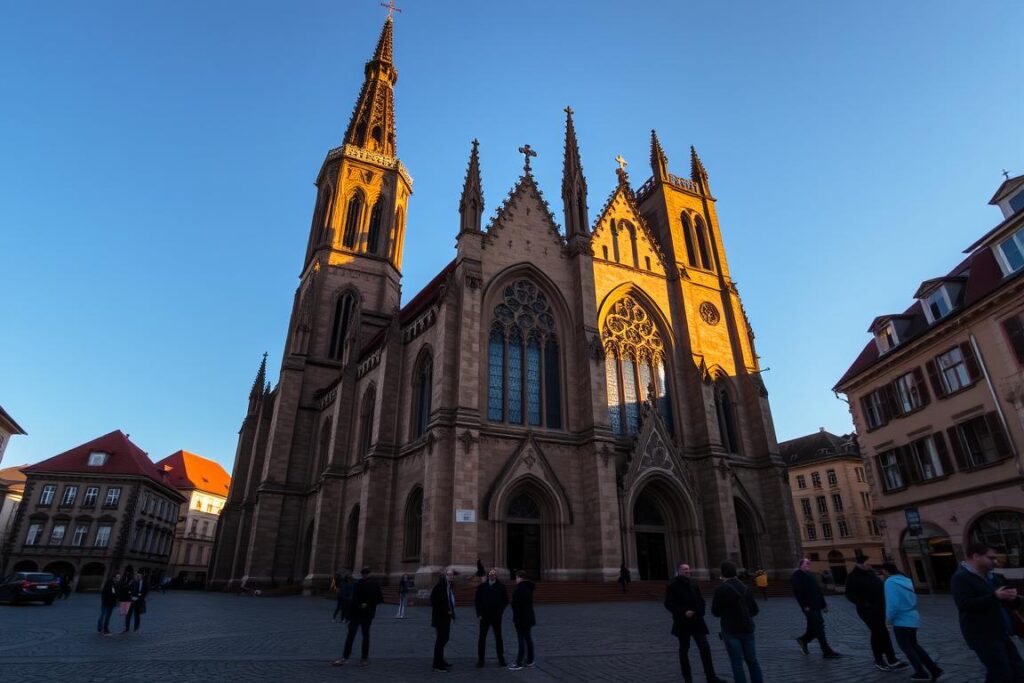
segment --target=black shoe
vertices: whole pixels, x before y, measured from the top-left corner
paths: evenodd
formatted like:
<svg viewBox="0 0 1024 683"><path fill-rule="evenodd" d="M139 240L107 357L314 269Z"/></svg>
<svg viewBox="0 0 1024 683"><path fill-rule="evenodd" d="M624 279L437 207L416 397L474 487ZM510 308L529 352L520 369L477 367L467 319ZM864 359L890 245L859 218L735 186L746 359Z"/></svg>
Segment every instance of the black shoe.
<svg viewBox="0 0 1024 683"><path fill-rule="evenodd" d="M874 663L875 668L881 671L886 672L890 672L894 668L889 665L879 661Z"/></svg>
<svg viewBox="0 0 1024 683"><path fill-rule="evenodd" d="M844 656L842 654L834 651L831 651L823 653L823 658L828 659L838 659Z"/></svg>
<svg viewBox="0 0 1024 683"><path fill-rule="evenodd" d="M896 660L889 663L888 666L891 670L898 670L906 668L910 665L906 662L901 660Z"/></svg>
<svg viewBox="0 0 1024 683"><path fill-rule="evenodd" d="M801 637L798 637L795 639L803 654L805 655L809 655L809 652L807 644Z"/></svg>

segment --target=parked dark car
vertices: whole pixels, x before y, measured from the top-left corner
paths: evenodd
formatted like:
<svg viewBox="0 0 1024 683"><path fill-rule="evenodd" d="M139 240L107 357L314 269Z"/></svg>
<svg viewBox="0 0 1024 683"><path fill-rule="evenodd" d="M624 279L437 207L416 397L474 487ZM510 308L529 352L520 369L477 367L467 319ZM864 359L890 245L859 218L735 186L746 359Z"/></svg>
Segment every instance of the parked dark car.
<svg viewBox="0 0 1024 683"><path fill-rule="evenodd" d="M33 602L42 601L47 605L51 605L60 592L60 586L57 576L51 573L33 572L17 572L4 578L0 585L0 601L5 601L14 604L22 602Z"/></svg>

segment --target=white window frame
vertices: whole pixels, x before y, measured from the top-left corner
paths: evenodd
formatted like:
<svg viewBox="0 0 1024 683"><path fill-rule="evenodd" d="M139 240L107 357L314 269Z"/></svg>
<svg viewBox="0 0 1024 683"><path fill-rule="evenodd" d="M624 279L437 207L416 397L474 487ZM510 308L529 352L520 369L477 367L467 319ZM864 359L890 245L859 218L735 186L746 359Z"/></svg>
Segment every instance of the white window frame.
<svg viewBox="0 0 1024 683"><path fill-rule="evenodd" d="M107 453L100 451L94 451L89 454L87 465L91 467L98 467L102 466L106 463L108 455Z"/></svg>
<svg viewBox="0 0 1024 683"><path fill-rule="evenodd" d="M83 545L88 534L89 526L88 524L78 524L75 529L73 536L71 545L75 547L79 547Z"/></svg>
<svg viewBox="0 0 1024 683"><path fill-rule="evenodd" d="M83 497L82 507L91 507L95 505L99 492L99 487L86 487Z"/></svg>
<svg viewBox="0 0 1024 683"><path fill-rule="evenodd" d="M903 414L907 414L923 406L923 400L915 377L913 372L909 372L897 378L894 382L900 409Z"/></svg>
<svg viewBox="0 0 1024 683"><path fill-rule="evenodd" d="M960 346L955 346L936 357L935 362L943 385L948 395L971 385L972 383ZM957 360L951 363L954 354ZM954 386L954 379L957 385Z"/></svg>
<svg viewBox="0 0 1024 683"><path fill-rule="evenodd" d="M844 520L839 520L837 523L838 530L840 538L847 538L851 536L849 529L848 523Z"/></svg>
<svg viewBox="0 0 1024 683"><path fill-rule="evenodd" d="M96 536L94 542L94 547L106 547L109 545L109 541L112 531L112 525L104 524L97 528Z"/></svg>
<svg viewBox="0 0 1024 683"><path fill-rule="evenodd" d="M930 435L911 443L911 449L918 471L921 475L922 481L927 481L943 477L947 474L944 469L935 444L933 436ZM926 451L922 459L922 449Z"/></svg>
<svg viewBox="0 0 1024 683"><path fill-rule="evenodd" d="M875 390L868 393L865 397L863 404L865 415L865 420L869 429L875 429L887 424L886 411L880 390Z"/></svg>
<svg viewBox="0 0 1024 683"><path fill-rule="evenodd" d="M62 522L63 523L57 523L53 525L49 538L49 545L62 545L67 529L67 524Z"/></svg>
<svg viewBox="0 0 1024 683"><path fill-rule="evenodd" d="M73 506L76 499L77 499L78 487L77 485L66 485L62 494L60 505L60 507L68 507Z"/></svg>
<svg viewBox="0 0 1024 683"><path fill-rule="evenodd" d="M1005 244L1012 241L1015 245L1020 253L1024 256L1024 227L1016 231L1010 236L999 243L994 249L997 260L1005 276L1007 276L1018 271L1012 268L1007 258L1003 249Z"/></svg>
<svg viewBox="0 0 1024 683"><path fill-rule="evenodd" d="M826 479L828 483L829 487L834 487L838 486L838 479L836 471L833 469L828 469L826 472Z"/></svg>
<svg viewBox="0 0 1024 683"><path fill-rule="evenodd" d="M883 489L887 492L904 488L905 484L902 474L899 468L899 464L897 455L895 451L888 451L879 455L879 466L882 471Z"/></svg>
<svg viewBox="0 0 1024 683"><path fill-rule="evenodd" d="M875 335L876 346L878 347L879 353L883 355L899 345L900 341L893 322L887 322L885 326L878 330Z"/></svg>
<svg viewBox="0 0 1024 683"><path fill-rule="evenodd" d="M816 507L819 514L828 514L828 510L827 499L825 495L816 496Z"/></svg>
<svg viewBox="0 0 1024 683"><path fill-rule="evenodd" d="M43 534L42 534L44 526L42 523L34 522L29 525L26 536L25 545L28 546L34 546L39 544L39 541Z"/></svg>
<svg viewBox="0 0 1024 683"><path fill-rule="evenodd" d="M933 324L949 315L952 311L953 307L952 300L946 286L942 285L926 297L920 300L929 324ZM941 309L944 305L945 308L944 312L940 310L937 315L933 307Z"/></svg>
<svg viewBox="0 0 1024 683"><path fill-rule="evenodd" d="M115 507L118 505L121 493L121 487L108 487L105 498L104 507Z"/></svg>
<svg viewBox="0 0 1024 683"><path fill-rule="evenodd" d="M51 505L56 492L56 485L49 484L51 485L45 485L40 493L39 505Z"/></svg>

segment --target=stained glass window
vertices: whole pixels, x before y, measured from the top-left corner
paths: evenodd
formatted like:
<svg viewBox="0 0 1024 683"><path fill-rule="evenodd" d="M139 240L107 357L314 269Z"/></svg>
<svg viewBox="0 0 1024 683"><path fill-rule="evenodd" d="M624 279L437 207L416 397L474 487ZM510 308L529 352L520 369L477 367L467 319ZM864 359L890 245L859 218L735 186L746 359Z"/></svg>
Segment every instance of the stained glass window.
<svg viewBox="0 0 1024 683"><path fill-rule="evenodd" d="M503 403L504 399L504 340L501 330L496 328L492 330L489 340L489 368L488 375L489 379L488 392L488 419L494 421L502 421L504 417Z"/></svg>
<svg viewBox="0 0 1024 683"><path fill-rule="evenodd" d="M637 391L634 361L626 357L622 363L623 396L624 396L626 419L626 426L629 434L634 434L638 430L639 418L639 399Z"/></svg>
<svg viewBox="0 0 1024 683"><path fill-rule="evenodd" d="M378 252L381 230L382 210L383 200L378 200L371 212L370 220L367 243L367 253L374 254Z"/></svg>
<svg viewBox="0 0 1024 683"><path fill-rule="evenodd" d="M531 336L526 348L526 381L527 413L528 423L533 426L539 426L541 422L541 361L540 344L537 336Z"/></svg>
<svg viewBox="0 0 1024 683"><path fill-rule="evenodd" d="M659 359L657 362L657 382L656 386L657 396L657 401L659 413L670 431L672 431L672 416L670 403L666 385L665 368L664 363Z"/></svg>
<svg viewBox="0 0 1024 683"><path fill-rule="evenodd" d="M651 377L651 370L647 360L643 360L638 364L639 376L639 395L645 399L651 398L650 394L652 386Z"/></svg>
<svg viewBox="0 0 1024 683"><path fill-rule="evenodd" d="M345 229L343 235L343 246L350 248L355 246L362 205L362 197L361 193L357 191L350 199L347 206Z"/></svg>
<svg viewBox="0 0 1024 683"><path fill-rule="evenodd" d="M515 424L522 424L523 420L522 409L522 388L523 376L522 357L523 351L521 335L517 327L513 329L508 339L508 422Z"/></svg>
<svg viewBox="0 0 1024 683"><path fill-rule="evenodd" d="M525 419L528 425L562 428L559 349L555 336L555 322L552 308L545 295L530 280L517 280L503 290L501 300L494 308L488 355L489 368L488 419L494 421L505 421L512 424L523 424Z"/></svg>
<svg viewBox="0 0 1024 683"><path fill-rule="evenodd" d="M621 411L621 402L618 379L618 361L612 354L606 355L606 372L607 394L609 413L609 420L613 432L621 435L623 432L623 427Z"/></svg>

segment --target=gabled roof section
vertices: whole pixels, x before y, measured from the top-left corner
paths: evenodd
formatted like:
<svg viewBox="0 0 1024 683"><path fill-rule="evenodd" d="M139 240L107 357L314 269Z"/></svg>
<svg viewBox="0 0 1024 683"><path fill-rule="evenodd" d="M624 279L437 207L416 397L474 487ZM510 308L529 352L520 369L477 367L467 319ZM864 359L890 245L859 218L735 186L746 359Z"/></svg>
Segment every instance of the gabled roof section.
<svg viewBox="0 0 1024 683"><path fill-rule="evenodd" d="M867 331L870 333L876 333L890 322L897 320L908 320L914 317L909 310L902 314L887 314L876 317L872 322Z"/></svg>
<svg viewBox="0 0 1024 683"><path fill-rule="evenodd" d="M1019 175L1012 178L1006 179L999 187L988 203L991 205L996 205L1001 201L1024 185L1024 175Z"/></svg>
<svg viewBox="0 0 1024 683"><path fill-rule="evenodd" d="M5 427L7 431L13 435L26 435L26 433L2 406L0 406L0 426Z"/></svg>
<svg viewBox="0 0 1024 683"><path fill-rule="evenodd" d="M794 439L779 443L779 451L785 464L791 467L832 457L860 456L859 447L853 434L841 435L836 435L822 429L817 432Z"/></svg>
<svg viewBox="0 0 1024 683"><path fill-rule="evenodd" d="M215 495L226 497L230 486L231 478L220 464L191 452L180 450L156 463L156 467L167 470L167 481L170 485L179 490L198 490Z"/></svg>
<svg viewBox="0 0 1024 683"><path fill-rule="evenodd" d="M43 474L47 473L66 474L114 475L144 477L180 496L168 482L164 472L153 463L144 452L136 445L119 429L75 447L67 451L22 469L27 474ZM97 451L107 453L109 456L104 464L99 466L88 466L89 454Z"/></svg>
<svg viewBox="0 0 1024 683"><path fill-rule="evenodd" d="M630 213L632 218L640 229L644 236L650 243L662 266L667 272L671 271L660 242L641 213L638 204L635 194L628 183L628 178L622 172L619 182L606 201L593 225L592 234L594 238L599 238L605 226L611 222L606 219L615 207L617 202L622 202ZM596 245L596 239L591 246Z"/></svg>
<svg viewBox="0 0 1024 683"><path fill-rule="evenodd" d="M530 213L537 212L541 217L547 231L555 242L561 247L565 246L565 241L549 206L528 167L510 192L487 227L486 234L492 238L496 238L497 231L506 227L520 210L524 210Z"/></svg>
<svg viewBox="0 0 1024 683"><path fill-rule="evenodd" d="M967 277L963 276L953 276L955 277L945 276L947 277L934 278L924 281L915 293L913 298L920 299L927 297L943 285L949 283L957 283L962 284L967 282Z"/></svg>

